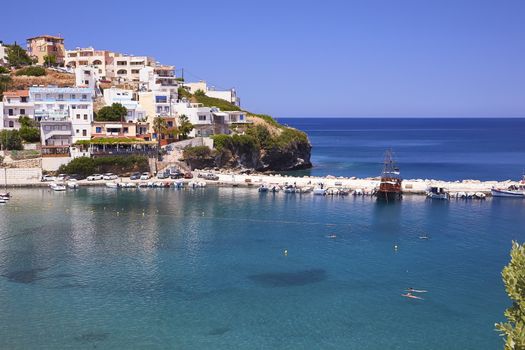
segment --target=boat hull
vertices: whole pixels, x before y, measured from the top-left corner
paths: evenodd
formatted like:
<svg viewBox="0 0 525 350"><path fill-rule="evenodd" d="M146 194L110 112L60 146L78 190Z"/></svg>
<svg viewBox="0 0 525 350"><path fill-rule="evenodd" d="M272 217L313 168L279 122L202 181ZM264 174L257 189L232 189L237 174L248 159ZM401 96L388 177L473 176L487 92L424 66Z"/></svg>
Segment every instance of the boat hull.
<svg viewBox="0 0 525 350"><path fill-rule="evenodd" d="M402 195L401 192L396 192L382 191L380 190L376 192L376 194L377 200L382 201L388 202L397 201L402 199Z"/></svg>
<svg viewBox="0 0 525 350"><path fill-rule="evenodd" d="M491 193L493 197L498 197L517 198L525 198L525 192L521 191L503 190L493 189L492 188Z"/></svg>

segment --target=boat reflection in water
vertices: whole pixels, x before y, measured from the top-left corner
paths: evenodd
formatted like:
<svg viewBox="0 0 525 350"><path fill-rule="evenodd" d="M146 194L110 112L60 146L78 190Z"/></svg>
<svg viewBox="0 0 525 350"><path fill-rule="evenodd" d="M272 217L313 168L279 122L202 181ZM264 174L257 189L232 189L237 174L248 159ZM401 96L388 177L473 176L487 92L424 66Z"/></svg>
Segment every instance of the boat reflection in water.
<svg viewBox="0 0 525 350"><path fill-rule="evenodd" d="M387 150L385 154L385 158L384 162L383 171L381 176L381 180L378 190L377 188L375 194L378 200L389 202L399 200L402 198L401 190L402 180L400 176L400 172L393 159L392 152L391 150Z"/></svg>

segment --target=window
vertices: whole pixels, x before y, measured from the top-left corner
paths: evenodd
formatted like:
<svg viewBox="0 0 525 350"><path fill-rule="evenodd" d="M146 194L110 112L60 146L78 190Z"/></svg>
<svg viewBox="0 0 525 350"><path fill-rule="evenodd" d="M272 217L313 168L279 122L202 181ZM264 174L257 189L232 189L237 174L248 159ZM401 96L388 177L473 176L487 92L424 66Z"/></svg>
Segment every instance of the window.
<svg viewBox="0 0 525 350"><path fill-rule="evenodd" d="M124 133L128 133L129 132L129 128L128 127L124 127L123 130Z"/></svg>
<svg viewBox="0 0 525 350"><path fill-rule="evenodd" d="M102 132L102 128L100 127L96 127L96 133L101 133Z"/></svg>
<svg viewBox="0 0 525 350"><path fill-rule="evenodd" d="M76 95L75 94L71 94L71 99L76 99Z"/></svg>
<svg viewBox="0 0 525 350"><path fill-rule="evenodd" d="M167 103L167 96L155 96L156 103Z"/></svg>
<svg viewBox="0 0 525 350"><path fill-rule="evenodd" d="M13 116L13 109L9 109L8 111L8 115L11 116Z"/></svg>
<svg viewBox="0 0 525 350"><path fill-rule="evenodd" d="M244 120L244 115L242 114L239 115L239 120L242 120L240 121Z"/></svg>
<svg viewBox="0 0 525 350"><path fill-rule="evenodd" d="M37 100L41 99L41 94L35 94L35 99Z"/></svg>
<svg viewBox="0 0 525 350"><path fill-rule="evenodd" d="M28 102L28 101L27 97L21 97L21 102L24 103Z"/></svg>
<svg viewBox="0 0 525 350"><path fill-rule="evenodd" d="M80 119L80 114L77 114L76 117L76 119Z"/></svg>
<svg viewBox="0 0 525 350"><path fill-rule="evenodd" d="M135 69L132 69L131 72L133 74L139 74L139 70Z"/></svg>
<svg viewBox="0 0 525 350"><path fill-rule="evenodd" d="M84 120L88 120L88 115L86 114L84 114Z"/></svg>
<svg viewBox="0 0 525 350"><path fill-rule="evenodd" d="M25 109L20 109L20 113L21 115L25 115Z"/></svg>
<svg viewBox="0 0 525 350"><path fill-rule="evenodd" d="M171 128L172 126L173 128L173 122L172 121L168 121L167 124L167 126Z"/></svg>
<svg viewBox="0 0 525 350"><path fill-rule="evenodd" d="M12 128L14 127L14 122L13 121L9 121L9 127Z"/></svg>
<svg viewBox="0 0 525 350"><path fill-rule="evenodd" d="M84 129L82 131L82 136L87 136L87 131L88 130Z"/></svg>
<svg viewBox="0 0 525 350"><path fill-rule="evenodd" d="M117 61L117 65L120 66L127 65L127 62L125 61Z"/></svg>
<svg viewBox="0 0 525 350"><path fill-rule="evenodd" d="M64 99L64 95L63 94L59 94L58 97L59 100L63 100Z"/></svg>
<svg viewBox="0 0 525 350"><path fill-rule="evenodd" d="M206 121L206 115L199 115L199 121Z"/></svg>
<svg viewBox="0 0 525 350"><path fill-rule="evenodd" d="M79 129L76 129L76 134L79 134Z"/></svg>
<svg viewBox="0 0 525 350"><path fill-rule="evenodd" d="M71 105L72 110L73 109L76 109L78 107L75 105Z"/></svg>
<svg viewBox="0 0 525 350"><path fill-rule="evenodd" d="M86 100L87 98L87 94L83 94L82 97L83 100Z"/></svg>

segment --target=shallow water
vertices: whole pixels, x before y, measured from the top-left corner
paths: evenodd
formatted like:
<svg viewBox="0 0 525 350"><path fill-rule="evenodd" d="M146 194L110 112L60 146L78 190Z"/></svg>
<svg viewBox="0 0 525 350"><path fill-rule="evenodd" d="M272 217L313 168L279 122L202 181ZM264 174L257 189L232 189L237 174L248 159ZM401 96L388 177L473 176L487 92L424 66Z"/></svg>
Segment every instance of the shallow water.
<svg viewBox="0 0 525 350"><path fill-rule="evenodd" d="M525 241L525 202L518 200L504 200L432 202L417 196L406 196L401 203L385 205L368 198L338 198L277 194L259 194L255 189L210 188L195 191L170 189L118 191L102 188L91 188L57 194L44 189L13 190L14 197L8 205L0 207L0 349L172 348L227 349L236 348L291 349L319 348L326 349L493 349L501 347L502 341L494 330L494 323L503 320L503 310L509 305L500 276L501 269L507 262L512 239ZM423 300L408 300L400 296L407 287L428 290ZM419 239L425 233L430 239Z"/></svg>

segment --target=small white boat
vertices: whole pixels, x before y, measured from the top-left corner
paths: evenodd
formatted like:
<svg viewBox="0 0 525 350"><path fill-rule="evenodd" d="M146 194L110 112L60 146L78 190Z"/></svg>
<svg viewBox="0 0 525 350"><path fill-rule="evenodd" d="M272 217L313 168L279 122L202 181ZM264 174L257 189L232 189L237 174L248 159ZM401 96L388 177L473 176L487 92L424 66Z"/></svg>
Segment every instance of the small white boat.
<svg viewBox="0 0 525 350"><path fill-rule="evenodd" d="M316 195L323 195L323 197L326 193L326 190L320 187L317 187L313 189L313 194Z"/></svg>
<svg viewBox="0 0 525 350"><path fill-rule="evenodd" d="M326 195L338 195L339 193L339 189L335 187L329 187L331 188L327 188L325 192Z"/></svg>
<svg viewBox="0 0 525 350"><path fill-rule="evenodd" d="M269 189L268 185L264 184L263 184L258 188L258 192L263 193L265 193L269 191Z"/></svg>
<svg viewBox="0 0 525 350"><path fill-rule="evenodd" d="M0 197L4 198L9 199L11 196L9 192L2 192L1 194L0 192Z"/></svg>
<svg viewBox="0 0 525 350"><path fill-rule="evenodd" d="M304 194L312 192L312 187L308 186L304 186L306 187L302 187L299 189L299 193Z"/></svg>
<svg viewBox="0 0 525 350"><path fill-rule="evenodd" d="M296 187L293 185L287 185L286 187L285 185L284 192L287 193L296 193L297 191Z"/></svg>
<svg viewBox="0 0 525 350"><path fill-rule="evenodd" d="M447 200L449 199L449 194L444 188L440 187L430 187L428 191L427 192L427 197L432 199Z"/></svg>
<svg viewBox="0 0 525 350"><path fill-rule="evenodd" d="M67 187L71 189L78 189L79 186L76 180L69 180L67 183Z"/></svg>
<svg viewBox="0 0 525 350"><path fill-rule="evenodd" d="M338 195L342 196L346 196L350 194L351 190L347 188L340 188L338 194Z"/></svg>
<svg viewBox="0 0 525 350"><path fill-rule="evenodd" d="M135 188L137 187L135 183L129 182L125 182L127 183L124 183L120 186L123 188Z"/></svg>
<svg viewBox="0 0 525 350"><path fill-rule="evenodd" d="M202 188L206 187L206 182L204 182L190 181L188 185L189 185L189 187L194 189L198 188Z"/></svg>
<svg viewBox="0 0 525 350"><path fill-rule="evenodd" d="M270 189L272 193L276 193L280 191L281 189L282 188L278 185L272 185Z"/></svg>
<svg viewBox="0 0 525 350"><path fill-rule="evenodd" d="M480 199L485 199L486 197L486 195L484 193L480 192L476 192L473 197L473 198Z"/></svg>
<svg viewBox="0 0 525 350"><path fill-rule="evenodd" d="M352 194L355 196L360 196L364 195L364 193L362 189L358 189L354 190Z"/></svg>
<svg viewBox="0 0 525 350"><path fill-rule="evenodd" d="M174 187L179 189L184 187L184 182L181 180L177 180L179 181L175 181L173 184Z"/></svg>
<svg viewBox="0 0 525 350"><path fill-rule="evenodd" d="M106 182L106 187L114 189L118 189L119 186L118 183L112 182Z"/></svg>
<svg viewBox="0 0 525 350"><path fill-rule="evenodd" d="M50 188L54 191L66 191L66 186L65 186L62 184L56 183L52 183L50 186Z"/></svg>
<svg viewBox="0 0 525 350"><path fill-rule="evenodd" d="M7 202L7 200L3 198L0 198L0 204L6 204Z"/></svg>

